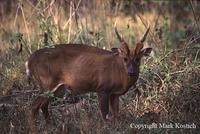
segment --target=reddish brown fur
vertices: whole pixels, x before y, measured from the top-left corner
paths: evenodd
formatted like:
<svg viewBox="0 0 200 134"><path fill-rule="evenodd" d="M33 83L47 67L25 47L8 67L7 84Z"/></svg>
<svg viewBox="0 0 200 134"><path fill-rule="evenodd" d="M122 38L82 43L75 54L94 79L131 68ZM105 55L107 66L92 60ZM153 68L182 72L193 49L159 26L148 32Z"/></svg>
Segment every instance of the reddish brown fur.
<svg viewBox="0 0 200 134"><path fill-rule="evenodd" d="M34 79L40 86L42 88L43 92L49 90L55 92L55 87L60 84L62 84L70 90L71 90L72 94L80 94L90 92L97 92L99 100L99 105L101 112L102 117L104 121L107 121L106 117L109 111L116 117L118 113L119 109L119 96L127 92L128 88L135 84L138 78L139 74L139 63L134 63L134 57L137 57L137 55L133 55L128 51L133 51L142 52L140 47L135 47L141 50L129 50L128 46L123 39L123 43L121 47L123 51L117 51L117 53L86 45L72 44L65 44L55 45L55 48L47 48L41 49L33 53L30 57L28 61L28 67L30 74ZM36 115L39 109L41 108L44 115L47 120L49 117L48 109L49 99L39 95L33 103L32 107L31 107L33 115ZM133 75L128 77L128 62L134 68ZM143 56L140 54L141 56L137 58L141 58ZM123 49L125 46L126 50Z"/></svg>

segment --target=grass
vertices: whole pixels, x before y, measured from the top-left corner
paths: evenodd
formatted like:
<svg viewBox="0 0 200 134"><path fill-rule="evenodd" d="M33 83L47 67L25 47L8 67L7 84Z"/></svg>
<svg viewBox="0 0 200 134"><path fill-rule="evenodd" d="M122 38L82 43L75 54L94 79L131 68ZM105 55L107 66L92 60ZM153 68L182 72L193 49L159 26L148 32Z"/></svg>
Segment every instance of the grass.
<svg viewBox="0 0 200 134"><path fill-rule="evenodd" d="M110 13L108 8L109 4L105 3L100 6L96 2L96 7L91 9L87 8L83 5L77 8L78 18L76 21L74 9L67 8L68 12L64 12L64 8L55 2L48 8L49 3L42 0L35 7L31 3L23 1L19 3L18 12L13 11L10 15L4 15L0 24L1 28L0 35L0 94L0 131L7 133L32 133L35 127L39 133L135 133L198 133L200 125L199 106L200 69L198 33L194 27L190 36L186 34L177 35L176 39L181 41L178 48L171 38L170 27L171 21L165 17L171 15L166 12L165 16L160 16L156 25L154 25L158 12L154 11L136 15L135 19L132 17L123 15L117 9L114 16ZM52 112L52 126L45 126L44 120L40 113L38 120L37 125L33 127L29 114L29 105L37 94L38 87L32 85L28 85L24 69L24 64L30 54L36 50L44 47L43 34L47 31L49 38L48 45L71 42L88 44L102 48L109 49L112 47L117 47L119 44L113 31L113 25L117 19L117 26L119 31L131 46L139 40L145 29L146 20L149 20L151 25L151 31L146 45L153 46L153 52L150 57L143 59L141 67L141 72L136 87L120 98L120 119L110 124L104 125L99 117L97 96L91 93L79 96L71 101L58 103L53 101L50 108ZM139 124L164 123L178 123L187 124L193 123L198 127L195 129L138 129L129 127L131 123ZM69 105L73 102L77 102L77 98L79 100L86 99L87 103L82 106L73 114L66 114L65 110L63 106ZM22 52L18 54L20 44L19 39L19 34L23 34L22 39L23 48ZM194 20L190 23L195 24ZM182 24L180 29L182 30Z"/></svg>

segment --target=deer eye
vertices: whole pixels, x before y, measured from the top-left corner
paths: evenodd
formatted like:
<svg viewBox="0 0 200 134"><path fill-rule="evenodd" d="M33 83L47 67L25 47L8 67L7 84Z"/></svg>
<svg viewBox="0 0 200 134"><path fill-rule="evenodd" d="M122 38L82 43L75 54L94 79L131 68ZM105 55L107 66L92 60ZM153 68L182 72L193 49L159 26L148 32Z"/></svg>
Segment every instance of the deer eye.
<svg viewBox="0 0 200 134"><path fill-rule="evenodd" d="M140 58L135 58L134 62L135 61L137 63L141 62L140 61Z"/></svg>
<svg viewBox="0 0 200 134"><path fill-rule="evenodd" d="M128 58L124 58L124 61L127 62L128 60Z"/></svg>

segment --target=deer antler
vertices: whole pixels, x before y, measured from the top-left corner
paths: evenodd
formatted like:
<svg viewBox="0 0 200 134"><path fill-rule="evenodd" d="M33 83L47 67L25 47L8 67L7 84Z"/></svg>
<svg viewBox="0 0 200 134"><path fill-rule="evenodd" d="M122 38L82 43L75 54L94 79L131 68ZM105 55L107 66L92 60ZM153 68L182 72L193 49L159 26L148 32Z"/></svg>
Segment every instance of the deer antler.
<svg viewBox="0 0 200 134"><path fill-rule="evenodd" d="M150 30L150 25L148 20L148 24L147 29L142 38L141 39L141 43L143 43L145 41L148 34Z"/></svg>
<svg viewBox="0 0 200 134"><path fill-rule="evenodd" d="M114 28L115 32L119 41L122 42L123 42L123 39L118 32L116 25L116 23L115 21Z"/></svg>
<svg viewBox="0 0 200 134"><path fill-rule="evenodd" d="M114 25L115 32L117 36L117 37L121 44L120 49L124 51L126 54L127 55L131 54L130 53L130 51L128 45L120 35L118 32L116 25L116 21Z"/></svg>

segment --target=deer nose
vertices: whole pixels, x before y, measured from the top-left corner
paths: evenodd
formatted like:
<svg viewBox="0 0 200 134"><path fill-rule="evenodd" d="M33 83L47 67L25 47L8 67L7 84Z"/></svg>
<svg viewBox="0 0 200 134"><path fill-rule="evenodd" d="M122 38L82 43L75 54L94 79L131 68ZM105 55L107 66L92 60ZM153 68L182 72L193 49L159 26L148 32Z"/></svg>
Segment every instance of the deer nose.
<svg viewBox="0 0 200 134"><path fill-rule="evenodd" d="M136 73L134 69L132 64L129 64L128 67L128 75L130 76L134 76Z"/></svg>

